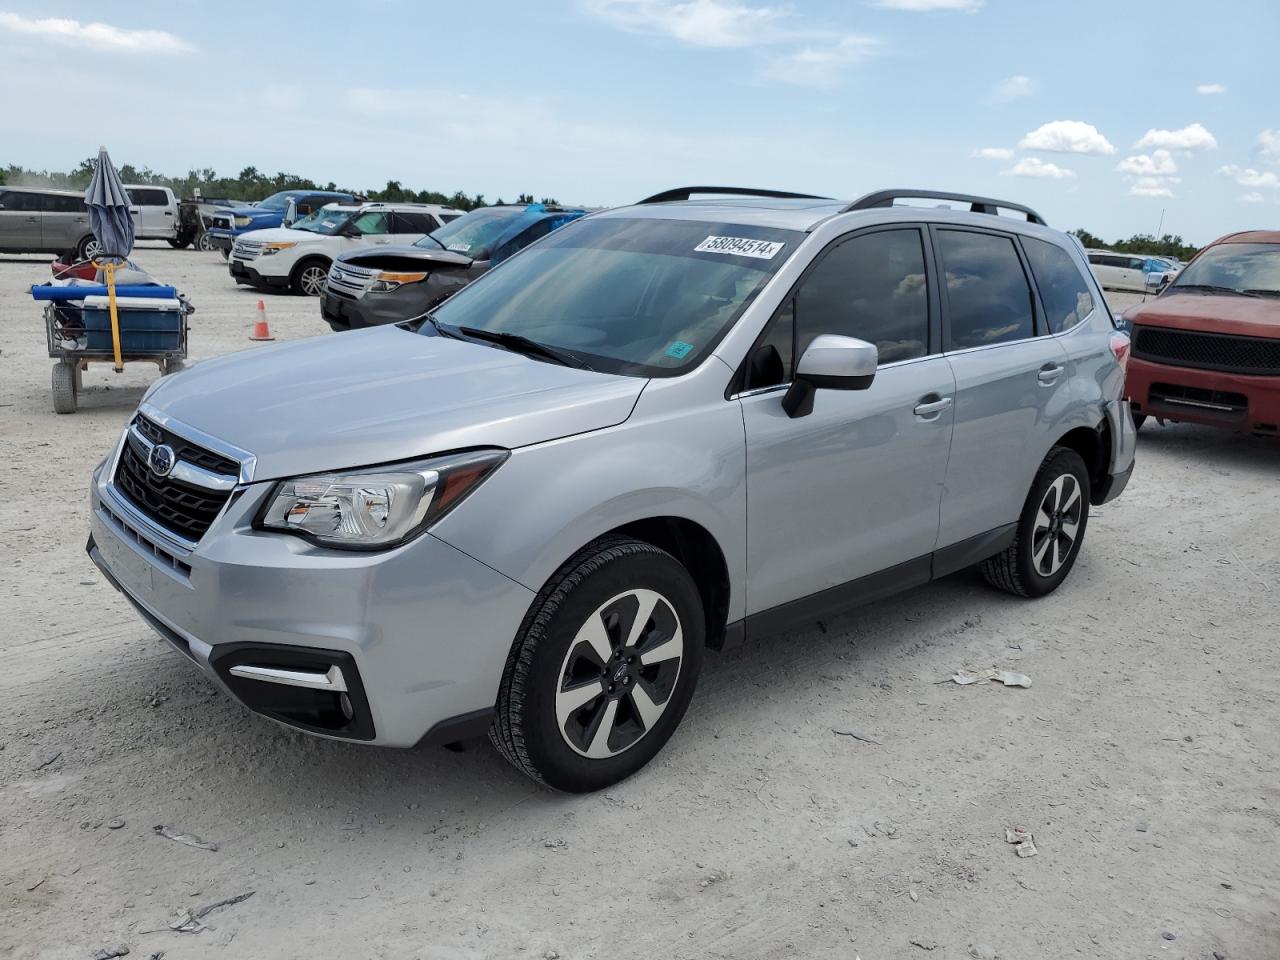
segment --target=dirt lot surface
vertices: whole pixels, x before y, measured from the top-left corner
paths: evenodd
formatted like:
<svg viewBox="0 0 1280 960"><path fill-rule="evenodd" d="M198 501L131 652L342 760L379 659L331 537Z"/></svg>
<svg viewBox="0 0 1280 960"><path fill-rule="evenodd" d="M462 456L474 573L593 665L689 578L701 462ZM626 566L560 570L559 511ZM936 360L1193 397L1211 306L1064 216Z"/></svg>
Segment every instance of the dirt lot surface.
<svg viewBox="0 0 1280 960"><path fill-rule="evenodd" d="M43 258L2 258L0 270L0 957L83 958L123 943L134 957L679 958L1203 958L1273 960L1280 946L1280 445L1178 425L1143 429L1137 473L1124 498L1095 512L1081 560L1060 592L1034 603L992 592L968 572L804 632L709 657L690 715L657 761L634 779L594 797L553 796L520 777L480 741L460 752L363 748L308 738L256 718L218 692L148 630L84 557L87 481L156 371L90 372L77 416L53 415L41 320L24 288L49 276ZM233 287L218 255L144 247L136 259L193 298L192 356L246 349L257 295ZM271 328L282 340L322 334L315 301L267 296ZM998 666L1030 675L1031 689L945 682L957 669ZM172 931L187 912L252 891L252 897L205 914L200 932ZM1033 831L1038 856L1020 859L1004 833L1015 825ZM157 835L156 824L218 844L215 853Z"/></svg>

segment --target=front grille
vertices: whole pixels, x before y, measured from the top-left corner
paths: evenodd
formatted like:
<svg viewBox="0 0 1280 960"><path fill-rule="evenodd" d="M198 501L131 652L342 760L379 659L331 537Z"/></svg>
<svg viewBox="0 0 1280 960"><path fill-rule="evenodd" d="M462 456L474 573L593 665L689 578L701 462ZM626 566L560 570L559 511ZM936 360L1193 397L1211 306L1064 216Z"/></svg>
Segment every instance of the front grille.
<svg viewBox="0 0 1280 960"><path fill-rule="evenodd" d="M336 263L331 266L327 279L327 285L329 292L355 299L363 296L380 271L350 266L344 263Z"/></svg>
<svg viewBox="0 0 1280 960"><path fill-rule="evenodd" d="M193 444L181 437L165 429L142 415L135 416L134 424L144 436L153 443L169 445L174 451L178 459L216 473L234 477L239 477L239 465L236 461Z"/></svg>
<svg viewBox="0 0 1280 960"><path fill-rule="evenodd" d="M1194 332L1154 327L1134 326L1132 354L1135 358L1174 365L1250 375L1280 376L1280 339Z"/></svg>
<svg viewBox="0 0 1280 960"><path fill-rule="evenodd" d="M131 437L123 445L114 479L115 488L140 512L159 525L190 541L199 541L227 502L231 491L217 491L180 482L171 476L161 477L151 471L141 449ZM154 443L165 443L173 447L177 459L227 476L238 477L239 465L234 461L190 443L139 415L134 424L141 433Z"/></svg>
<svg viewBox="0 0 1280 960"><path fill-rule="evenodd" d="M232 256L238 259L248 260L257 258L260 254L263 247L260 242L255 241L235 240L233 247Z"/></svg>
<svg viewBox="0 0 1280 960"><path fill-rule="evenodd" d="M233 219L231 216L214 214L208 218L210 227L230 230L233 229Z"/></svg>

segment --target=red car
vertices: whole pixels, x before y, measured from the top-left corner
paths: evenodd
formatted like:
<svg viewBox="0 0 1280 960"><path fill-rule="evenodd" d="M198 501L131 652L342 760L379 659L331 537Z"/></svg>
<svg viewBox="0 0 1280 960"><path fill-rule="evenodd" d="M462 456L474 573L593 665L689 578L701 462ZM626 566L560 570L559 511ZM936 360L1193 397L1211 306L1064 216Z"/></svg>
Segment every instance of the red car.
<svg viewBox="0 0 1280 960"><path fill-rule="evenodd" d="M1226 235L1202 250L1158 298L1126 311L1123 318L1133 343L1127 370L1126 389L1138 426L1149 416L1210 425L1241 432L1280 436L1280 231L1252 231Z"/></svg>

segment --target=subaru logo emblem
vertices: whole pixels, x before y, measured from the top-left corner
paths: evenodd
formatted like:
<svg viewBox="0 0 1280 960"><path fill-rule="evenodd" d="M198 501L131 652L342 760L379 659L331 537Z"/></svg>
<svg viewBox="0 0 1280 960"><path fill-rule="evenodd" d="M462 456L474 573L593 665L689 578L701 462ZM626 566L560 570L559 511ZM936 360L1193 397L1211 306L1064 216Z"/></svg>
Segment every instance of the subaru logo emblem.
<svg viewBox="0 0 1280 960"><path fill-rule="evenodd" d="M342 272L336 269L332 269L330 274L333 279L342 279L344 275Z"/></svg>
<svg viewBox="0 0 1280 960"><path fill-rule="evenodd" d="M167 477L172 471L176 463L176 457L174 451L167 445L161 444L153 447L148 455L148 465L152 473L158 477Z"/></svg>

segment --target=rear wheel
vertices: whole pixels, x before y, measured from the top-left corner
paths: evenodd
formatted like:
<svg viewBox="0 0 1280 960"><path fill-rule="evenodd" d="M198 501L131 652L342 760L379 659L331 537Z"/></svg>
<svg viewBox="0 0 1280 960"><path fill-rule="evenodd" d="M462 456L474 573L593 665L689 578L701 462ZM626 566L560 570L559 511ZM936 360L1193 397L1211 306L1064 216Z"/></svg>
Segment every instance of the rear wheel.
<svg viewBox="0 0 1280 960"><path fill-rule="evenodd" d="M700 594L687 571L673 556L648 543L622 538L607 538L585 548L562 567L534 601L513 646L501 682L491 740L512 765L540 783L569 792L586 792L606 787L635 773L656 755L677 727L693 695L706 641Z"/></svg>
<svg viewBox="0 0 1280 960"><path fill-rule="evenodd" d="M291 288L295 294L306 296L320 296L324 288L328 272L329 263L315 259L301 262L294 270L290 279Z"/></svg>
<svg viewBox="0 0 1280 960"><path fill-rule="evenodd" d="M1001 553L984 561L981 566L982 573L989 583L1012 594L1025 597L1039 597L1052 592L1067 577L1078 555L1088 521L1090 479L1086 465L1078 453L1065 447L1055 447L1046 458L1036 476L1024 506L1013 544Z"/></svg>
<svg viewBox="0 0 1280 960"><path fill-rule="evenodd" d="M191 241L189 237L180 237L176 238L169 238L167 242L173 249L183 249L190 245Z"/></svg>
<svg viewBox="0 0 1280 960"><path fill-rule="evenodd" d="M61 361L53 365L52 376L52 386L53 406L56 413L61 414L71 414L76 412L78 404L78 372L76 363L65 361Z"/></svg>

